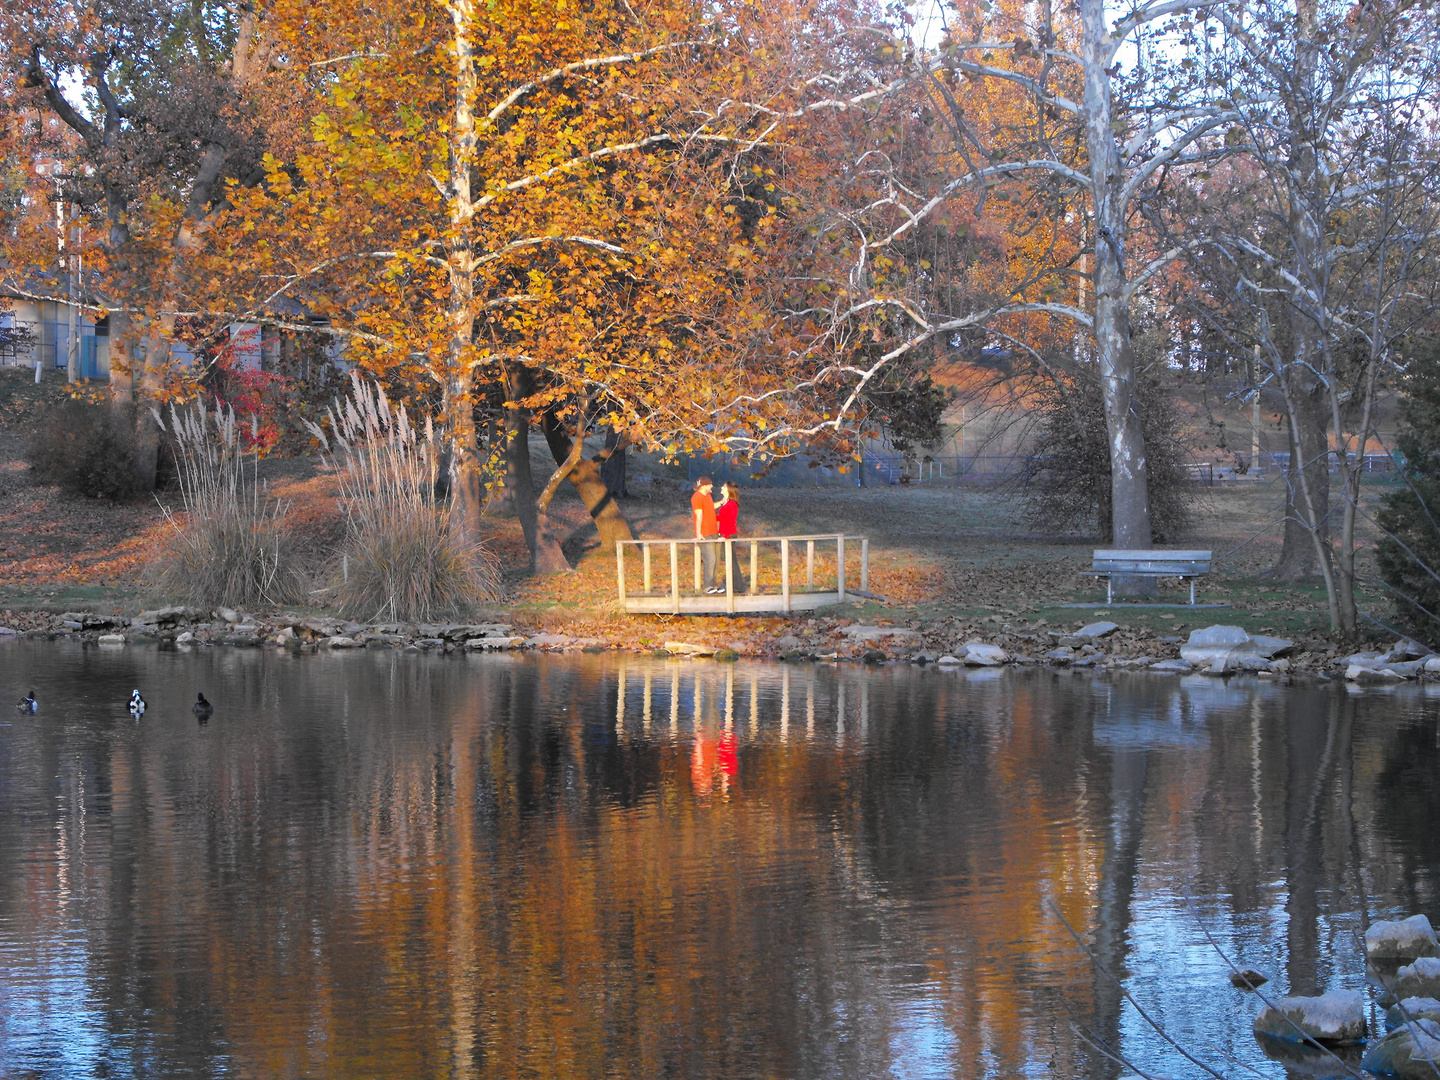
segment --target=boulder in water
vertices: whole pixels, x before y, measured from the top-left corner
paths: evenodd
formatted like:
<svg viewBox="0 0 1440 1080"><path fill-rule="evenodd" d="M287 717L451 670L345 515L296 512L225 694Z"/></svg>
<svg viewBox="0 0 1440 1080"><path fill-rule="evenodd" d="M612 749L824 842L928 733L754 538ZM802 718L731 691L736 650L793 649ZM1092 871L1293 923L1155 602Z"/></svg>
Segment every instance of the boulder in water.
<svg viewBox="0 0 1440 1080"><path fill-rule="evenodd" d="M1366 1030L1363 996L1359 991L1332 991L1317 997L1290 996L1276 999L1259 1014L1254 1023L1254 1034L1295 1042L1303 1042L1306 1037L1322 1043L1338 1045L1357 1042L1365 1038Z"/></svg>
<svg viewBox="0 0 1440 1080"><path fill-rule="evenodd" d="M1412 997L1427 997L1440 998L1440 958L1432 957L1421 957L1410 964L1399 968L1396 973L1395 978L1388 988L1397 1000L1402 1000Z"/></svg>
<svg viewBox="0 0 1440 1080"><path fill-rule="evenodd" d="M1409 960L1440 955L1440 945L1427 917L1421 913L1402 920L1374 922L1364 935L1367 960L1400 959Z"/></svg>
<svg viewBox="0 0 1440 1080"><path fill-rule="evenodd" d="M1361 1069L1384 1076L1397 1077L1403 1080L1433 1080L1440 1065L1440 1022L1422 1019L1395 1029L1382 1039L1368 1048L1361 1063Z"/></svg>
<svg viewBox="0 0 1440 1080"><path fill-rule="evenodd" d="M971 666L997 666L1006 662L1009 658L1003 649L994 645L975 640L967 643L964 648L963 656L964 664Z"/></svg>
<svg viewBox="0 0 1440 1080"><path fill-rule="evenodd" d="M1259 972L1252 969L1243 969L1231 974L1230 979L1232 985L1239 989L1251 991L1268 982L1268 978Z"/></svg>
<svg viewBox="0 0 1440 1080"><path fill-rule="evenodd" d="M1392 1031L1405 1023L1423 1019L1436 1021L1440 1021L1440 1000L1433 998L1410 997L1405 999L1387 1010L1384 1020L1387 1032Z"/></svg>

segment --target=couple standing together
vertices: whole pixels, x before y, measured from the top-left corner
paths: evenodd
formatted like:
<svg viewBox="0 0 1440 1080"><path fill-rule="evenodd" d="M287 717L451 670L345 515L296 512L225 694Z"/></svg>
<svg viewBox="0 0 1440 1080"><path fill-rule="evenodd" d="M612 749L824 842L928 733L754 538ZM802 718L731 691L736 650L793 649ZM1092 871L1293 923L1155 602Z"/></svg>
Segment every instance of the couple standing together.
<svg viewBox="0 0 1440 1080"><path fill-rule="evenodd" d="M727 590L716 582L717 540L734 538L738 536L738 489L729 482L722 485L720 499L717 503L713 496L713 483L709 477L701 477L696 481L691 503L695 539L711 542L701 544L704 590L708 594L719 594ZM743 592L748 588L744 575L740 573L735 548L731 545L728 573L735 592Z"/></svg>

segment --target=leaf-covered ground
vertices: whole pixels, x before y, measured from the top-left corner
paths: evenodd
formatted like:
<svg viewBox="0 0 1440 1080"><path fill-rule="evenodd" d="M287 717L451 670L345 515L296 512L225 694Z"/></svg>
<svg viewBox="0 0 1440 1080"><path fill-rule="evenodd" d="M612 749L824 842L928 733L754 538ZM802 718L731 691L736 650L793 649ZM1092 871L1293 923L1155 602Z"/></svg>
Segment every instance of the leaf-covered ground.
<svg viewBox="0 0 1440 1080"><path fill-rule="evenodd" d="M1200 600L1231 607L1186 609L1184 593L1174 587L1151 599L1178 605L1170 608L1097 608L1104 597L1104 586L1085 576L1094 537L1037 535L1018 499L992 491L936 485L746 490L741 501L741 534L844 534L870 537L870 592L884 598L812 618L625 617L617 609L613 553L602 553L584 507L567 485L551 507L575 572L547 577L527 577L522 535L514 516L488 516L489 545L504 567L507 593L497 606L518 625L642 648L678 637L768 652L791 631L847 618L909 625L943 640L954 627L1074 626L1106 615L1136 630L1168 635L1219 621L1300 639L1327 637L1323 588L1317 583L1279 585L1261 576L1279 553L1281 489L1275 484L1253 483L1226 488L1196 488L1196 529L1182 544L1214 550L1216 570L1199 584ZM83 609L131 611L166 601L147 587L144 569L165 524L158 499L118 505L72 496L36 481L23 456L27 428L43 401L18 380L0 379L0 607L11 611ZM318 590L325 585L344 525L333 478L313 458L262 461L268 494L284 500ZM675 471L636 461L632 497L621 504L638 537L685 537L689 527L688 486ZM1374 588L1362 594L1365 608L1385 620L1387 607ZM1361 566L1373 577L1372 538L1366 537ZM316 609L323 609L324 591L316 591Z"/></svg>

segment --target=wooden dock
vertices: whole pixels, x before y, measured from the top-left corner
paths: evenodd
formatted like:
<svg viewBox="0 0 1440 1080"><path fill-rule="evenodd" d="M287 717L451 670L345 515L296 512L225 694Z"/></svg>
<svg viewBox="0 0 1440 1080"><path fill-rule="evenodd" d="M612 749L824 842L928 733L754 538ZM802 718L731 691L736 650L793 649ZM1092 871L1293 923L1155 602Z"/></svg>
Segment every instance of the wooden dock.
<svg viewBox="0 0 1440 1080"><path fill-rule="evenodd" d="M858 569L859 589L849 588L848 595L868 594L868 538L831 534L773 537L751 537L722 540L664 539L621 541L616 546L618 599L627 614L772 613L810 610L847 601L847 570ZM706 594L702 588L702 546L709 542L716 551L716 576L726 584L724 593ZM737 562L749 582L746 590L738 591L725 568ZM682 562L689 563L688 581L682 580ZM804 561L802 582L800 561Z"/></svg>

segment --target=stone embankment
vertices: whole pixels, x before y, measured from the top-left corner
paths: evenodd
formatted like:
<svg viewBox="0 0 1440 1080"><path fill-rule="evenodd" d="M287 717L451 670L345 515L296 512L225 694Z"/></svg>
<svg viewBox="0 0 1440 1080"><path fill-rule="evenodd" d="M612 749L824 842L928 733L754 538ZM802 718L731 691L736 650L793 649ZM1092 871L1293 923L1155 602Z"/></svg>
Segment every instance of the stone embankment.
<svg viewBox="0 0 1440 1080"><path fill-rule="evenodd" d="M1376 684L1440 678L1440 657L1413 641L1398 639L1387 650L1349 653L1323 640L1298 643L1222 625L1193 630L1186 636L1101 620L1069 629L1038 620L1028 625L947 619L862 624L842 617L742 620L696 619L664 626L652 641L654 626L645 620L618 618L583 625L581 632L559 633L492 613L490 621L463 623L359 623L331 617L275 612L259 615L233 610L175 606L140 612L135 618L89 612L0 614L0 637L75 638L110 645L151 642L184 645L278 646L295 649L394 648L417 651L557 650L610 649L725 659L757 655L789 660L884 662L897 661L952 667L1046 666L1084 670L1147 670L1162 674L1257 675L1284 682L1296 678L1329 678ZM681 641L675 632L682 624L687 636Z"/></svg>

